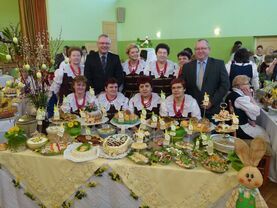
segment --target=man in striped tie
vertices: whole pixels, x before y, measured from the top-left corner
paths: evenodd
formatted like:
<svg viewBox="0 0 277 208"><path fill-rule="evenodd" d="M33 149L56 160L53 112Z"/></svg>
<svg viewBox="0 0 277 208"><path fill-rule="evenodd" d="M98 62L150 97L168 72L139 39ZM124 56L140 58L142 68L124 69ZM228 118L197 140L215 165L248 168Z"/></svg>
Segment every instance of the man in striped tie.
<svg viewBox="0 0 277 208"><path fill-rule="evenodd" d="M195 49L195 54L196 60L193 61L184 65L183 69L183 73L181 77L185 80L187 88L186 92L192 96L197 100L198 104L201 108L201 112L203 117L204 106L202 104L204 97L205 91L210 97L210 101L206 109L206 117L211 119L212 115L219 112L220 108L220 104L227 93L230 85L228 75L223 61L209 57L210 51L211 50L208 41L204 39L201 39L196 42Z"/></svg>

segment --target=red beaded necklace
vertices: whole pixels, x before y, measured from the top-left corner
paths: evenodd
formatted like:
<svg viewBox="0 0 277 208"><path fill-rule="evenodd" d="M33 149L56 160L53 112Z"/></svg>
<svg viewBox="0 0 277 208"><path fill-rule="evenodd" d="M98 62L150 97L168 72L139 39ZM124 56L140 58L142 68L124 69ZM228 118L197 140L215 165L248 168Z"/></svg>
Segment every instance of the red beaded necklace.
<svg viewBox="0 0 277 208"><path fill-rule="evenodd" d="M108 98L107 94L105 95L108 102L110 103L116 99L117 97L116 95L115 98L111 99Z"/></svg>
<svg viewBox="0 0 277 208"><path fill-rule="evenodd" d="M128 66L129 70L131 74L135 74L136 70L137 71L139 63L139 59L137 62L134 68L133 66L132 66L130 61L129 59Z"/></svg>
<svg viewBox="0 0 277 208"><path fill-rule="evenodd" d="M146 103L144 100L143 96L141 96L141 103L144 107L145 108L149 108L151 106L152 98L152 93L150 98Z"/></svg>
<svg viewBox="0 0 277 208"><path fill-rule="evenodd" d="M77 109L81 109L85 106L86 100L86 93L84 96L83 101L81 105L78 103L78 99L75 93L74 92L75 101L77 108Z"/></svg>
<svg viewBox="0 0 277 208"><path fill-rule="evenodd" d="M165 72L166 74L167 66L167 62L166 62L164 67L163 70L160 70L157 60L156 62L156 69L159 76L164 76Z"/></svg>
<svg viewBox="0 0 277 208"><path fill-rule="evenodd" d="M177 110L177 106L176 101L174 98L173 107L176 118L177 117L179 118L182 117L182 113L184 109L185 97L184 97L182 101L181 105L178 111Z"/></svg>
<svg viewBox="0 0 277 208"><path fill-rule="evenodd" d="M74 75L77 76L81 75L81 70L79 66L78 68L78 73L76 73L72 65L70 65L71 70Z"/></svg>

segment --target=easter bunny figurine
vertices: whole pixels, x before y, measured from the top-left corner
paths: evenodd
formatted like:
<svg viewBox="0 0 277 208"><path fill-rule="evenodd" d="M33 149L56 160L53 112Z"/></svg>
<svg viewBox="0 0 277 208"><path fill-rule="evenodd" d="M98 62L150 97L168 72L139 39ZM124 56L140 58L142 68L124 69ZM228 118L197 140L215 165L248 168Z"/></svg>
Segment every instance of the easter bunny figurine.
<svg viewBox="0 0 277 208"><path fill-rule="evenodd" d="M258 189L263 183L263 178L260 172L257 167L260 161L264 155L266 151L266 142L261 138L256 138L251 141L250 148L242 139L235 139L235 151L238 156L242 162L244 166L238 173L237 176L239 183L239 187L233 190L232 194L226 204L226 208L266 208L268 207L265 201L261 195Z"/></svg>

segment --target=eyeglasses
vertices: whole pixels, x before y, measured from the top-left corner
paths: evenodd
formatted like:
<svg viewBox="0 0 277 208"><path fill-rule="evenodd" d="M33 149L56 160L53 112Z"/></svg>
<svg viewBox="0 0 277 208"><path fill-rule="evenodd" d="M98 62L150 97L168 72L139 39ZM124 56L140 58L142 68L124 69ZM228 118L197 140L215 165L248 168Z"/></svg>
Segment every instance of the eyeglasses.
<svg viewBox="0 0 277 208"><path fill-rule="evenodd" d="M195 51L206 50L209 48L207 47L204 47L200 48L195 48Z"/></svg>
<svg viewBox="0 0 277 208"><path fill-rule="evenodd" d="M99 42L100 45L110 45L110 42Z"/></svg>

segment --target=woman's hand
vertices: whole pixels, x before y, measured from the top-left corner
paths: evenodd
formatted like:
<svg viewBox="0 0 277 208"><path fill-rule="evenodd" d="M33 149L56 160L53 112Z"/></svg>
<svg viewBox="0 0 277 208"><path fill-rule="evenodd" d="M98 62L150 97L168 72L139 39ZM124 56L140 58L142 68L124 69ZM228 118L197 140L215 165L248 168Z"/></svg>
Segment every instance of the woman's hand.
<svg viewBox="0 0 277 208"><path fill-rule="evenodd" d="M255 127L256 125L255 121L249 120L248 119L248 123L252 126Z"/></svg>
<svg viewBox="0 0 277 208"><path fill-rule="evenodd" d="M252 92L250 88L248 87L243 88L241 89L243 93L247 96L252 97Z"/></svg>

